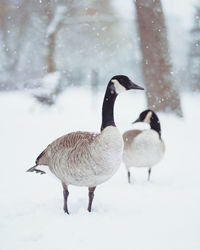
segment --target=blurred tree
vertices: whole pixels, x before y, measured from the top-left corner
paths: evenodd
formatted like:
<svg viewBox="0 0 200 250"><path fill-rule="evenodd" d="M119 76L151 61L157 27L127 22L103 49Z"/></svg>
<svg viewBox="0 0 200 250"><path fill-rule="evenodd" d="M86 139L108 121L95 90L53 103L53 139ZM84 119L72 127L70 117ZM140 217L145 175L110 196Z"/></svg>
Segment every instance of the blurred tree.
<svg viewBox="0 0 200 250"><path fill-rule="evenodd" d="M149 1L143 0L136 0L135 2L137 15L139 35L140 35L140 45L142 53L142 64L147 97L148 107L156 111L167 111L172 112L179 116L182 116L182 113L179 95L175 89L173 84L172 71L172 66L170 62L169 55L169 49L168 45L166 28L163 11L160 0L153 0Z"/></svg>
<svg viewBox="0 0 200 250"><path fill-rule="evenodd" d="M45 27L44 36L44 44L46 48L46 69L47 73L55 72L56 70L55 56L56 44L57 35L64 22L67 10L67 3L72 1L62 0L41 0L43 1L38 1L35 5L37 14L39 15L38 18L42 18Z"/></svg>
<svg viewBox="0 0 200 250"><path fill-rule="evenodd" d="M67 9L66 6L62 5L57 5L54 12L55 13L49 12L48 19L48 25L46 34L47 42L47 47L48 51L47 56L47 72L54 72L56 71L55 62L55 56L56 38L57 34L63 24L63 20L65 16L66 10Z"/></svg>
<svg viewBox="0 0 200 250"><path fill-rule="evenodd" d="M73 80L72 82L77 85L81 83L84 84L84 83L88 84L88 80L92 80L89 82L94 86L94 79L98 81L98 85L102 84L102 79L110 78L110 75L124 71L132 72L132 66L131 64L134 60L130 57L129 48L132 47L132 35L130 31L121 19L114 6L112 0L88 0L86 1L75 1L74 8L69 11L65 21L66 25L59 34L60 38L67 41L62 48L60 45L58 55L61 53L65 64L70 71L71 76L75 75L76 76L79 71L81 78ZM58 63L62 62L61 59Z"/></svg>
<svg viewBox="0 0 200 250"><path fill-rule="evenodd" d="M38 101L44 104L50 105L54 104L57 97L62 90L61 77L60 73L56 72L57 71L56 64L56 57L55 53L56 51L57 35L59 31L64 23L64 21L67 9L66 4L71 1L63 0L43 0L39 1L35 4L35 8L37 15L38 13L38 18L42 18L45 29L44 34L43 32L44 37L43 42L44 40L44 45L46 49L45 57L43 69L46 69L46 75L41 80L40 89L39 91L35 91L34 96Z"/></svg>
<svg viewBox="0 0 200 250"><path fill-rule="evenodd" d="M104 83L104 79L118 73L131 74L133 66L135 76L140 70L137 61L134 56L130 57L130 52L139 51L133 49L137 40L132 37L132 21L123 20L116 2L112 0L88 0L84 1L70 0L0 0L0 56L1 60L0 65L0 89L15 89L30 88L34 89L43 87L49 89L50 84L52 90L57 93L57 84L61 86L90 84L95 93L99 88L100 84ZM60 78L53 74L51 79L55 79L55 85L44 77L46 74L60 72ZM44 90L42 100L44 96Z"/></svg>
<svg viewBox="0 0 200 250"><path fill-rule="evenodd" d="M91 87L92 91L94 94L98 92L99 78L98 72L94 70L92 70L91 73Z"/></svg>
<svg viewBox="0 0 200 250"><path fill-rule="evenodd" d="M189 87L193 90L199 90L200 92L200 6L196 6L196 10L195 12L193 26L190 33L191 35L191 41L189 57L188 61L188 65L190 76L190 83L191 83Z"/></svg>
<svg viewBox="0 0 200 250"><path fill-rule="evenodd" d="M95 93L98 91L98 86L100 83L100 69L106 65L107 61L105 61L106 53L107 51L107 56L112 46L114 47L116 41L110 39L116 36L114 29L117 20L114 15L113 7L110 0L100 0L102 1L94 0L88 0L85 2L83 1L82 3L71 11L70 15L74 20L76 24L76 29L79 30L78 34L81 34L81 45L79 39L73 39L77 40L78 44L76 44L75 53L79 52L78 53L79 60L83 61L85 70L90 76L90 82L92 91ZM94 65L94 57L96 62ZM104 61L104 65L102 65L102 61ZM98 66L101 64L101 67ZM76 43L74 40L74 44ZM87 64L84 63L87 62Z"/></svg>
<svg viewBox="0 0 200 250"><path fill-rule="evenodd" d="M23 0L16 1L6 0L0 0L0 37L2 41L2 45L4 57L4 61L2 62L4 70L9 71L13 71L17 69L18 64L20 60L21 52L23 49L24 44L23 42L27 29L29 22L29 13L28 8L29 10L30 5L29 1Z"/></svg>

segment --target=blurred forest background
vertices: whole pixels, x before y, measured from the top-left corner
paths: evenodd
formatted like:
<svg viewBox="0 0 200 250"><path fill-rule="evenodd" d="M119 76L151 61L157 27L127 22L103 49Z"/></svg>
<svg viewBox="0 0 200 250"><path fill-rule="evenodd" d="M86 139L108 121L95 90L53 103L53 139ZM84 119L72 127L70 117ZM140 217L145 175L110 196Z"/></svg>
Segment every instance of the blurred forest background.
<svg viewBox="0 0 200 250"><path fill-rule="evenodd" d="M60 93L70 87L81 86L86 86L95 92L105 89L105 85L112 76L118 74L126 74L136 82L145 86L148 107L158 111L170 111L182 117L180 94L185 91L200 91L200 4L196 1L191 1L191 7L193 14L190 19L190 26L185 27L183 23L174 15L170 16L165 3L161 0L84 0L80 1L76 0L0 0L0 91L17 91L25 90L31 92L33 97L40 102L50 105L54 104ZM173 1L169 1L173 10Z"/></svg>

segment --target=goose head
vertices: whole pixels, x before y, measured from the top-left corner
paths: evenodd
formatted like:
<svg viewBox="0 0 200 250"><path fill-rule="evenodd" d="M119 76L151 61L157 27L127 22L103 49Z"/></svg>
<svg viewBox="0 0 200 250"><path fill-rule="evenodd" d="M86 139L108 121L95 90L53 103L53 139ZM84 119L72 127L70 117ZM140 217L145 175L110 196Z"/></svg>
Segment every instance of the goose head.
<svg viewBox="0 0 200 250"><path fill-rule="evenodd" d="M113 77L112 77L110 81L110 83L111 93L120 94L122 92L127 91L125 90L138 89L143 90L145 89L141 87L132 82L127 76L123 75L117 75Z"/></svg>
<svg viewBox="0 0 200 250"><path fill-rule="evenodd" d="M143 88L137 85L130 80L127 76L121 75L117 75L113 77L112 77L107 86L103 102L102 111L102 120L101 131L108 126L116 126L114 120L114 111L113 113L114 105L115 101L118 94L127 90L134 89L139 89L143 90Z"/></svg>
<svg viewBox="0 0 200 250"><path fill-rule="evenodd" d="M133 122L133 124L139 122L144 122L150 124L153 122L158 122L159 120L157 116L153 110L148 109L140 113L139 117Z"/></svg>
<svg viewBox="0 0 200 250"><path fill-rule="evenodd" d="M149 124L150 125L151 129L153 129L159 133L159 135L161 135L161 131L160 122L158 117L154 111L149 109L146 110L140 113L139 117L133 122L133 124L139 122L144 122Z"/></svg>

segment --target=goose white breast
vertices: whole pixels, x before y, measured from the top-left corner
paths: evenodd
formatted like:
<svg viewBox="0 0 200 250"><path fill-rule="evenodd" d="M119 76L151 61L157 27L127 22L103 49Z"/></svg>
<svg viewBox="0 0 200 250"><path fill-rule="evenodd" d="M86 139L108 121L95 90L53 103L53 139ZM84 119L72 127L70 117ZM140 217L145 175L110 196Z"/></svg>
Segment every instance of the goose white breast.
<svg viewBox="0 0 200 250"><path fill-rule="evenodd" d="M162 158L164 154L164 148L165 150L164 144L162 140L161 141L157 132L151 129L149 130L145 130L138 134L134 139L129 145L129 146L124 152L123 156L124 160L129 167L133 166L136 167L149 167L154 165L159 162ZM126 137L124 135L125 141L125 145L126 143Z"/></svg>

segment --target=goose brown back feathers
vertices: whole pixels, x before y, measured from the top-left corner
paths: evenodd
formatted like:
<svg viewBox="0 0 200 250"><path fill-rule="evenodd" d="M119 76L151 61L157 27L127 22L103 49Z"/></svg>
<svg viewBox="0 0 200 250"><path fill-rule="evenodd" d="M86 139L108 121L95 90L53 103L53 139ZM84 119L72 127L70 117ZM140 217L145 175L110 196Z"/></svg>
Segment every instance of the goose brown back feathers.
<svg viewBox="0 0 200 250"><path fill-rule="evenodd" d="M135 137L141 133L143 131L139 130L128 130L130 131L126 131L123 135L124 144L124 148L125 150L129 148L131 145Z"/></svg>
<svg viewBox="0 0 200 250"><path fill-rule="evenodd" d="M68 134L61 137L60 137L47 146L47 148L37 157L36 161L36 165L49 165L51 157L53 157L57 152L61 150L66 149L76 150L76 147L81 144L84 146L83 144L88 144L92 143L98 134L86 132L78 131L77 132L73 132Z"/></svg>

